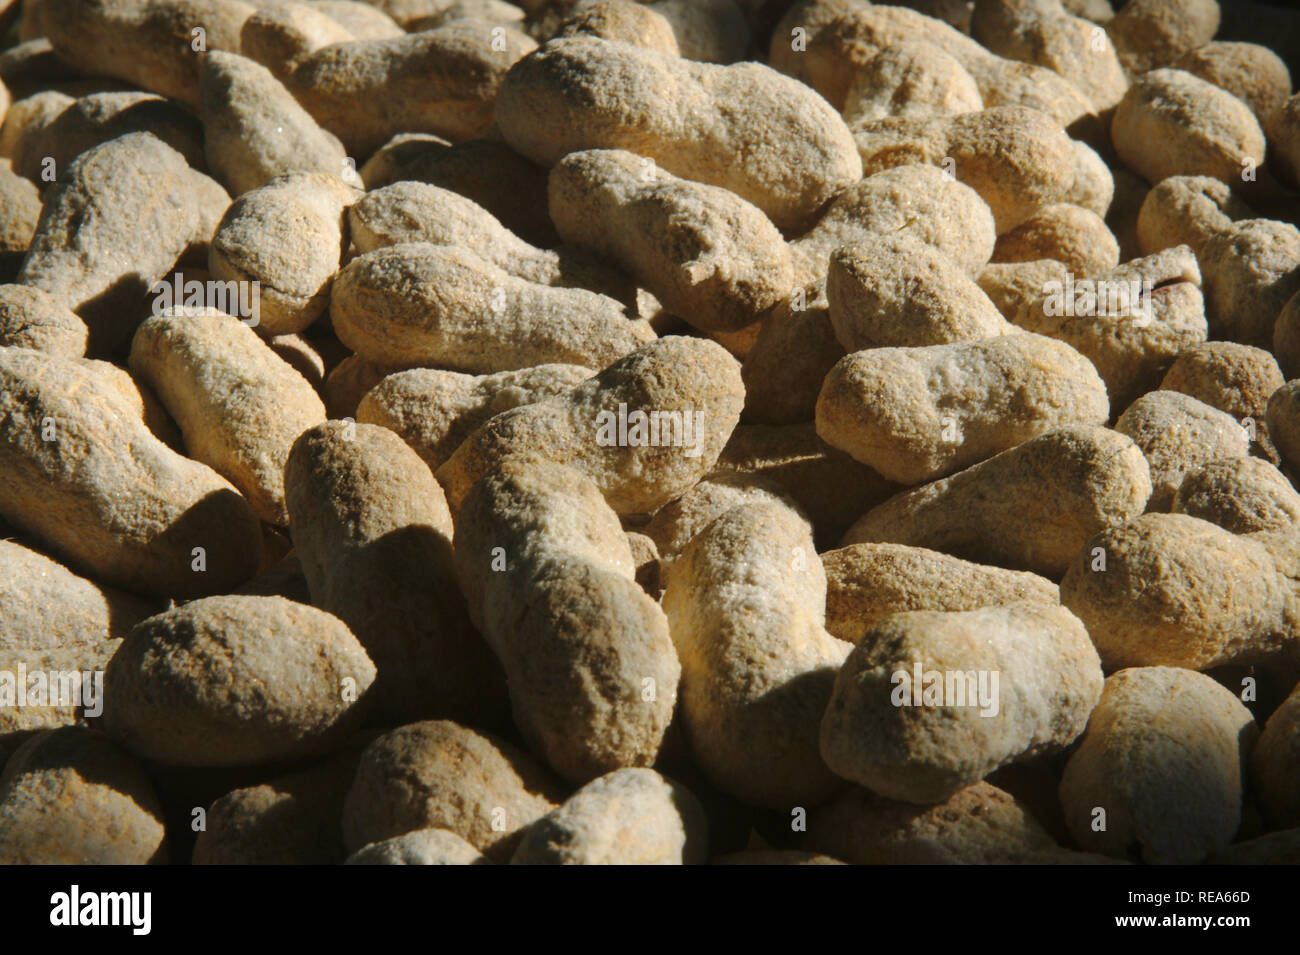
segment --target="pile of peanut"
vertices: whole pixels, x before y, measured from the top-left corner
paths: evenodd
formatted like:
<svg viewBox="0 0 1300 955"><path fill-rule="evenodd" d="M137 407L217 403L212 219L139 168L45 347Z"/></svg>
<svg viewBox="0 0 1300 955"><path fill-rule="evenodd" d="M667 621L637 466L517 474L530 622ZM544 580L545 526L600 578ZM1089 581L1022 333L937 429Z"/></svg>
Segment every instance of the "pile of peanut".
<svg viewBox="0 0 1300 955"><path fill-rule="evenodd" d="M0 0L0 471L0 863L483 864L1300 863L1300 96L1292 93L1300 10L1197 0L912 0L900 6L837 0Z"/></svg>

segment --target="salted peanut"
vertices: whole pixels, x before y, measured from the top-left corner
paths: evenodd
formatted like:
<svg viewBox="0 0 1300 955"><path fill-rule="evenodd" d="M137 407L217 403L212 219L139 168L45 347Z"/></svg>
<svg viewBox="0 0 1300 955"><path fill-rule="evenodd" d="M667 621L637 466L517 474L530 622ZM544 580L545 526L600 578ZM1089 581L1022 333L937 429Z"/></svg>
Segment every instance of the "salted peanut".
<svg viewBox="0 0 1300 955"><path fill-rule="evenodd" d="M1231 93L1247 104L1265 130L1290 95L1292 87L1290 73L1285 62L1266 46L1245 42L1212 41L1196 49L1190 50L1170 65L1174 68L1188 72Z"/></svg>
<svg viewBox="0 0 1300 955"><path fill-rule="evenodd" d="M92 864L123 865L166 862L163 809L148 777L138 763L98 732L79 727L66 727L37 735L25 743L6 762L0 780L0 865Z"/></svg>
<svg viewBox="0 0 1300 955"><path fill-rule="evenodd" d="M759 321L761 315L790 293L794 280L790 252L781 234L761 210L725 189L677 178L641 156L621 150L589 150L568 154L552 168L549 179L549 207L558 232L566 242L612 259L645 286L667 309L703 331L735 331Z"/></svg>
<svg viewBox="0 0 1300 955"><path fill-rule="evenodd" d="M635 282L587 252L566 247L555 250L536 248L518 237L481 205L453 191L417 181L400 181L372 191L348 209L349 232L356 250L362 254L393 245L416 242L464 248L513 276L541 285L587 289L626 302L635 300Z"/></svg>
<svg viewBox="0 0 1300 955"><path fill-rule="evenodd" d="M1098 114L1104 114L1118 103L1127 88L1127 79L1115 49L1089 20L1071 14L1057 0L981 0L976 6L971 24L971 36L992 52L1005 58L1035 64L1052 70L1071 82L1087 97Z"/></svg>
<svg viewBox="0 0 1300 955"><path fill-rule="evenodd" d="M289 90L322 127L339 137L353 156L367 156L398 132L429 132L458 142L482 135L492 124L494 99L511 64L537 47L529 37L513 29L472 21L390 39L331 44L305 56L286 82Z"/></svg>
<svg viewBox="0 0 1300 955"><path fill-rule="evenodd" d="M830 323L824 288L831 256L837 249L890 235L913 237L949 257L973 277L983 270L992 254L996 235L990 209L974 190L930 166L910 165L882 171L849 188L830 205L816 226L791 244L797 286L787 300L776 307L762 322L757 338L745 358L744 377L747 394L746 419L757 423L785 424L812 420L821 381L844 352Z"/></svg>
<svg viewBox="0 0 1300 955"><path fill-rule="evenodd" d="M14 102L6 112L0 125L0 155L22 164L27 161L22 147L24 142L30 140L33 134L76 102L76 98L57 90L42 90Z"/></svg>
<svg viewBox="0 0 1300 955"><path fill-rule="evenodd" d="M1186 472L1202 464L1219 459L1246 456L1249 452L1249 433L1234 417L1188 395L1173 391L1157 390L1144 395L1128 407L1116 422L1115 430L1130 437L1142 451L1149 465L1152 488L1148 511L1168 511Z"/></svg>
<svg viewBox="0 0 1300 955"><path fill-rule="evenodd" d="M398 434L435 472L471 434L497 414L544 399L564 395L596 373L578 365L547 364L480 377L435 369L412 369L387 376L368 391L356 407L357 421L384 426Z"/></svg>
<svg viewBox="0 0 1300 955"><path fill-rule="evenodd" d="M842 113L847 123L867 122L894 117L920 118L977 111L985 108L978 85L961 64L941 48L931 43L905 41L883 49L854 72L847 89Z"/></svg>
<svg viewBox="0 0 1300 955"><path fill-rule="evenodd" d="M1277 463L1277 453L1270 438L1266 417L1268 400L1273 393L1285 384L1283 373L1273 355L1262 349L1230 342L1205 342L1191 347L1179 355L1160 384L1160 388L1184 393L1226 413L1237 419L1247 431L1252 443L1251 450ZM1300 364L1293 370L1300 374Z"/></svg>
<svg viewBox="0 0 1300 955"><path fill-rule="evenodd" d="M338 420L355 417L360 403L367 393L387 377L402 369L378 365L356 355L349 355L329 372L322 391L328 418Z"/></svg>
<svg viewBox="0 0 1300 955"><path fill-rule="evenodd" d="M991 258L997 233L989 207L975 190L930 165L900 165L871 175L844 191L828 208L812 229L791 243L797 281L801 286L825 279L830 256L841 247L887 235L906 234L946 254L972 276L978 275Z"/></svg>
<svg viewBox="0 0 1300 955"><path fill-rule="evenodd" d="M1015 228L999 236L994 251L993 259L997 262L1030 262L1047 258L1061 262L1072 272L1079 275L1092 275L1105 272L1119 266L1120 252L1117 241L1098 213L1070 203L1060 203L1043 207Z"/></svg>
<svg viewBox="0 0 1300 955"><path fill-rule="evenodd" d="M206 466L176 454L150 433L135 410L95 373L69 360L22 349L0 348L0 379L7 402L0 429L0 460L7 478L0 490L0 513L9 521L46 541L56 554L108 584L142 593L194 596L227 590L255 572L261 543L257 520L235 488Z"/></svg>
<svg viewBox="0 0 1300 955"><path fill-rule="evenodd" d="M844 865L847 864L824 854L794 850L748 850L714 857L709 864L714 865Z"/></svg>
<svg viewBox="0 0 1300 955"><path fill-rule="evenodd" d="M458 835L445 829L429 828L417 830L369 844L354 852L346 861L345 865L477 865L488 864L487 858L474 846Z"/></svg>
<svg viewBox="0 0 1300 955"><path fill-rule="evenodd" d="M353 259L335 279L330 302L330 316L339 339L369 361L390 366L439 365L470 373L485 374L548 363L566 363L603 368L656 337L647 322L627 318L618 301L584 289L550 287L516 277L463 247L408 242L379 249Z"/></svg>
<svg viewBox="0 0 1300 955"><path fill-rule="evenodd" d="M41 215L41 202L39 192L31 181L13 172L7 160L0 160L0 255L11 253L21 255L27 251L32 242Z"/></svg>
<svg viewBox="0 0 1300 955"><path fill-rule="evenodd" d="M817 433L822 439L899 484L912 485L951 474L1051 430L1068 425L1104 425L1110 415L1105 385L1089 361L1067 344L1039 335L1020 333L974 341L917 348L875 348L851 353L835 365L824 381L816 410Z"/></svg>
<svg viewBox="0 0 1300 955"><path fill-rule="evenodd" d="M1034 307L1040 303L1045 288L1062 286L1071 280L1072 274L1065 264L1052 259L1040 259L1031 262L991 263L978 275L977 284L1005 319L1014 320L1022 310Z"/></svg>
<svg viewBox="0 0 1300 955"><path fill-rule="evenodd" d="M1269 397L1266 412L1269 437L1276 447L1284 463L1293 470L1300 466L1300 381L1292 381L1279 388Z"/></svg>
<svg viewBox="0 0 1300 955"><path fill-rule="evenodd" d="M1185 669L1158 666L1126 668L1110 676L1083 738L1066 765L1059 790L1067 826L1079 846L1087 851L1154 864L1195 864L1229 845L1241 822L1245 760L1258 734L1251 712L1229 691L1207 676Z"/></svg>
<svg viewBox="0 0 1300 955"><path fill-rule="evenodd" d="M206 157L215 177L236 196L256 188L282 174L291 172L326 173L342 179L351 168L345 164L345 149L334 135L320 128L270 71L250 58L215 50L203 58L200 74L200 117L203 123ZM360 186L360 178L353 173L350 184Z"/></svg>
<svg viewBox="0 0 1300 955"><path fill-rule="evenodd" d="M9 641L0 640L0 738L0 769L7 757L31 737L44 731L76 725L98 725L103 703L102 673L122 640L115 638L83 643L60 643L52 640L40 642L34 650L4 645Z"/></svg>
<svg viewBox="0 0 1300 955"><path fill-rule="evenodd" d="M1241 183L1243 174L1264 163L1265 137L1251 109L1233 95L1182 70L1157 69L1136 78L1115 111L1112 132L1114 148L1127 167L1154 183L1174 175L1209 176L1230 183Z"/></svg>
<svg viewBox="0 0 1300 955"><path fill-rule="evenodd" d="M354 42L358 38L340 22L328 14L321 3L284 2L260 7L242 24L238 52L264 66L281 82L285 82L309 54L332 44Z"/></svg>
<svg viewBox="0 0 1300 955"><path fill-rule="evenodd" d="M26 125L14 147L15 171L42 185L47 181L55 181L78 155L109 140L134 132L149 132L182 154L191 166L203 171L203 129L189 112L174 102L152 93L136 92L103 92L90 94L68 102L66 108L38 124Z"/></svg>
<svg viewBox="0 0 1300 955"><path fill-rule="evenodd" d="M1300 827L1278 831L1234 844L1210 856L1205 862L1209 865L1291 865L1300 864Z"/></svg>
<svg viewBox="0 0 1300 955"><path fill-rule="evenodd" d="M370 732L348 740L343 749L312 767L226 792L207 806L206 827L198 833L191 860L193 865L337 865L347 857L339 826L344 800L352 782L362 749L374 734Z"/></svg>
<svg viewBox="0 0 1300 955"><path fill-rule="evenodd" d="M1065 200L1075 181L1075 157L1070 137L1044 113L1022 107L1001 106L970 113L924 119L892 119L854 125L854 136L867 176L898 165L922 163L943 167L946 173L974 189L989 206L999 235L1015 227L1044 205Z"/></svg>
<svg viewBox="0 0 1300 955"><path fill-rule="evenodd" d="M680 670L662 610L638 585L628 541L613 511L601 500L599 488L577 470L530 456L504 459L465 496L456 524L455 549L457 571L473 618L505 669L515 721L530 747L566 778L581 783L618 768L653 765L672 716Z"/></svg>
<svg viewBox="0 0 1300 955"><path fill-rule="evenodd" d="M812 521L819 550L836 544L849 525L866 510L882 502L901 488L827 443L817 436L813 422L782 426L740 425L733 432L717 461L717 472L732 473L750 481L766 481L786 494Z"/></svg>
<svg viewBox="0 0 1300 955"><path fill-rule="evenodd" d="M854 64L866 63L879 52L901 42L927 42L938 46L955 59L975 79L985 106L1016 105L1046 112L1059 126L1087 132L1090 138L1100 138L1102 130L1089 98L1066 79L1046 67L1004 59L949 24L915 11L892 6L845 3L838 0L807 0L794 4L773 31L769 61L776 69L810 85L838 109L843 107ZM796 27L802 27L807 38L797 46L790 41Z"/></svg>
<svg viewBox="0 0 1300 955"><path fill-rule="evenodd" d="M547 209L547 171L524 158L502 142L484 139L449 145L443 142L406 140L404 145L399 136L389 141L391 168L386 161L373 166L369 161L362 169L363 179L371 190L403 180L424 182L461 194L487 210L508 228L526 241L540 247L552 247L559 242ZM499 185L503 182L515 183L514 188L505 190Z"/></svg>
<svg viewBox="0 0 1300 955"><path fill-rule="evenodd" d="M74 359L78 364L97 378L100 383L130 407L135 417L144 423L152 434L170 448L177 451L182 450L181 434L163 406L149 386L140 382L125 369L107 361L88 359Z"/></svg>
<svg viewBox="0 0 1300 955"><path fill-rule="evenodd" d="M137 380L124 368L107 361L88 359L73 359L78 365L97 379L100 384L128 406L136 419L142 422L155 437L172 450L183 451L181 433L151 388Z"/></svg>
<svg viewBox="0 0 1300 955"><path fill-rule="evenodd" d="M1171 176L1157 183L1147 194L1141 205L1137 221L1137 236L1143 253L1148 255L1178 245L1189 245L1199 256L1213 236L1231 231L1235 221L1254 218L1254 212L1247 204L1233 193L1230 184L1209 176Z"/></svg>
<svg viewBox="0 0 1300 955"><path fill-rule="evenodd" d="M1276 651L1295 629L1291 620L1294 585L1285 573L1292 559L1283 535L1241 537L1203 520L1183 514L1145 514L1126 526L1111 528L1091 539L1076 555L1061 585L1061 601L1085 622L1108 670L1126 666L1174 666L1201 670L1235 661L1250 662Z"/></svg>
<svg viewBox="0 0 1300 955"><path fill-rule="evenodd" d="M632 0L596 0L577 7L574 13L562 22L552 35L551 39L585 36L626 43L671 56L682 56L671 22L649 5L643 5Z"/></svg>
<svg viewBox="0 0 1300 955"><path fill-rule="evenodd" d="M1014 603L1032 604L1047 607L1059 605L1059 592L1055 583L1034 574L971 563L940 552L897 544L860 543L822 553L821 557L827 578L826 628L834 637L858 645L866 634L892 614L914 611L968 611Z"/></svg>
<svg viewBox="0 0 1300 955"><path fill-rule="evenodd" d="M817 748L818 719L829 698L834 676L851 648L824 631L825 579L807 521L783 503L762 501L738 505L710 523L667 568L663 603L682 664L681 717L695 763L714 786L747 802L775 810L824 801L840 786L824 764Z"/></svg>
<svg viewBox="0 0 1300 955"><path fill-rule="evenodd" d="M456 511L472 484L491 470L502 455L518 450L575 468L595 482L614 511L620 514L650 513L685 491L712 469L739 418L744 393L737 362L720 346L708 340L670 336L643 346L567 393L499 414L464 441L436 474Z"/></svg>
<svg viewBox="0 0 1300 955"><path fill-rule="evenodd" d="M1171 504L1171 511L1210 521L1236 534L1289 528L1300 523L1300 497L1285 476L1274 466L1259 458L1247 456L1223 459L1204 463L1187 472Z"/></svg>
<svg viewBox="0 0 1300 955"><path fill-rule="evenodd" d="M34 589L23 589L23 582L9 578L0 584L0 593L17 603L0 614L7 632L0 640L0 672L5 673L0 699L0 764L32 735L97 719L104 710L103 672L122 642L121 635L131 620L147 615L152 609L123 595L113 595L34 552L13 556L18 544L8 544L0 559L5 562L4 574L52 570L51 578L36 582ZM51 620L49 613L31 604L40 596L73 601L68 620ZM109 602L118 616L110 621L103 604Z"/></svg>
<svg viewBox="0 0 1300 955"><path fill-rule="evenodd" d="M561 805L529 827L510 861L514 865L699 865L707 860L707 825L703 807L687 789L649 768L618 769L586 784Z"/></svg>
<svg viewBox="0 0 1300 955"><path fill-rule="evenodd" d="M241 0L136 0L108 3L97 0L41 0L41 21L46 35L61 58L88 75L109 77L181 101L196 109L198 105L198 67L205 52L219 50L238 51L241 27L257 7Z"/></svg>
<svg viewBox="0 0 1300 955"><path fill-rule="evenodd" d="M951 476L899 494L865 513L844 535L843 546L863 542L890 542L930 548L974 561L1030 571L1058 580L1085 541L1104 529L1117 526L1142 513L1151 494L1150 472L1141 451L1128 436L1099 427L1071 426L1044 434Z"/></svg>
<svg viewBox="0 0 1300 955"><path fill-rule="evenodd" d="M0 639L0 651L80 646L92 647L117 641L136 623L152 613L149 602L82 577L46 556L14 541L2 540L0 544Z"/></svg>
<svg viewBox="0 0 1300 955"><path fill-rule="evenodd" d="M939 27L938 20L921 19L909 29L900 28L884 42L856 43L859 34L870 32L853 19L867 5L854 0L799 0L789 7L772 31L767 60L775 68L816 89L838 110L843 111L854 68L867 64L880 50L905 42L921 43L930 42L945 49L943 44L932 39L927 26L932 23ZM797 38L799 49L792 49Z"/></svg>
<svg viewBox="0 0 1300 955"><path fill-rule="evenodd" d="M1112 409L1125 407L1142 394L1157 387L1178 354L1206 340L1208 330L1197 258L1187 246L1181 246L1125 263L1112 270L1085 279L1071 275L1047 279L1035 295L1020 299L1011 320L1023 329L1065 341L1090 360L1106 385Z"/></svg>
<svg viewBox="0 0 1300 955"><path fill-rule="evenodd" d="M1015 331L979 286L952 259L934 247L903 234L882 236L837 250L831 257L826 286L830 320L839 344L848 352L892 346L925 346L996 337Z"/></svg>
<svg viewBox="0 0 1300 955"><path fill-rule="evenodd" d="M1281 221L1257 218L1239 221L1230 229L1209 237L1199 255L1205 286L1206 309L1212 336L1264 348L1274 345L1277 321L1288 300L1300 290L1300 228ZM1290 364L1294 329L1283 332L1283 353Z"/></svg>
<svg viewBox="0 0 1300 955"><path fill-rule="evenodd" d="M83 713L92 718L102 713L102 683L96 681L132 624L154 612L150 604L77 575L42 554L11 541L0 541L0 670L8 674L7 685L0 688L0 754L13 748L32 733L78 722ZM31 685L31 675L71 672L81 674L73 683L60 683L52 674L47 685Z"/></svg>
<svg viewBox="0 0 1300 955"><path fill-rule="evenodd" d="M1083 624L1063 606L1010 605L958 612L915 611L893 615L870 629L843 664L821 723L821 752L831 771L888 798L925 805L942 803L1003 765L1063 750L1082 733L1102 691L1103 676L1098 655Z"/></svg>
<svg viewBox="0 0 1300 955"><path fill-rule="evenodd" d="M1125 69L1133 76L1173 64L1186 53L1204 46L1211 41L1218 30L1220 22L1219 4L1212 0L1129 0L1118 13L1106 23L1106 30Z"/></svg>
<svg viewBox="0 0 1300 955"><path fill-rule="evenodd" d="M227 209L213 237L208 263L210 272L220 281L258 284L258 332L265 336L302 332L325 312L333 280L346 246L345 210L360 194L336 176L324 173L292 172L279 177L238 197Z"/></svg>
<svg viewBox="0 0 1300 955"><path fill-rule="evenodd" d="M244 494L259 519L281 526L289 523L284 498L284 466L295 438L307 429L326 420L324 404L308 382L283 360L245 322L215 310L178 309L145 319L133 339L130 369L155 391L183 433L187 452L231 481Z"/></svg>
<svg viewBox="0 0 1300 955"><path fill-rule="evenodd" d="M527 755L502 740L447 721L427 721L399 727L376 740L364 751L343 811L342 824L345 846L354 852L367 845L420 829L446 829L470 843L493 862L507 861L526 828L555 807L559 788L546 771Z"/></svg>
<svg viewBox="0 0 1300 955"><path fill-rule="evenodd" d="M806 846L853 864L867 865L952 864L1008 864L1057 849L1055 841L1022 803L1007 792L980 781L935 806L922 806L890 800L863 789L851 788L834 801L809 812Z"/></svg>
<svg viewBox="0 0 1300 955"><path fill-rule="evenodd" d="M324 611L278 597L221 596L201 599L150 618L134 627L110 662L105 677L104 724L110 736L137 756L176 766L237 766L318 755L329 751L361 724L376 669L356 638L340 620Z"/></svg>
<svg viewBox="0 0 1300 955"><path fill-rule="evenodd" d="M577 37L553 41L515 65L502 84L496 106L496 119L507 142L526 157L549 167L571 152L590 148L628 149L649 158L674 175L727 189L759 208L781 229L807 224L824 204L861 177L861 165L846 127L835 110L813 92L757 62L724 67L691 62L625 44Z"/></svg>
<svg viewBox="0 0 1300 955"><path fill-rule="evenodd" d="M677 557L693 538L716 519L735 507L745 504L782 503L801 513L795 503L777 483L757 475L734 472L716 472L703 478L680 497L659 509L643 530L654 543L663 561L669 562Z"/></svg>
<svg viewBox="0 0 1300 955"><path fill-rule="evenodd" d="M1251 779L1256 800L1270 828L1280 829L1300 826L1300 788L1295 784L1300 772L1300 689L1296 689L1270 716L1251 755Z"/></svg>
<svg viewBox="0 0 1300 955"><path fill-rule="evenodd" d="M128 339L138 321L140 301L186 250L209 242L229 197L216 182L188 167L183 156L150 133L132 133L110 140L81 154L46 191L41 216L29 252L18 275L18 283L41 288L85 320L90 331L89 353L109 353Z"/></svg>
<svg viewBox="0 0 1300 955"><path fill-rule="evenodd" d="M342 619L362 643L378 668L374 705L390 721L454 714L479 719L497 715L505 697L499 669L471 624L455 576L451 549L452 527L444 496L425 463L392 432L378 426L334 421L308 428L294 443L285 468L285 488L292 538L315 605Z"/></svg>

